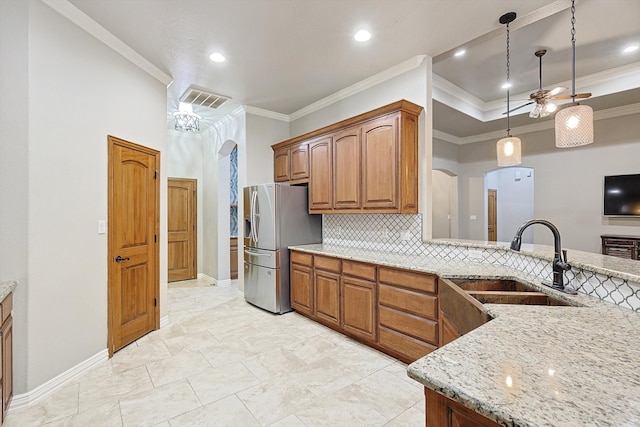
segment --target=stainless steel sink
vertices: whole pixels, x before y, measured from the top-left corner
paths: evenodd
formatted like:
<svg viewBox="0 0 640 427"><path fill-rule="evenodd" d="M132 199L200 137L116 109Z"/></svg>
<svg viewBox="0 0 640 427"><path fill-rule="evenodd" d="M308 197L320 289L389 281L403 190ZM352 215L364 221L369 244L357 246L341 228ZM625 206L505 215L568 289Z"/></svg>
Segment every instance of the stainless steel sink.
<svg viewBox="0 0 640 427"><path fill-rule="evenodd" d="M504 279L449 279L463 290L470 296L482 303L503 304L537 305L560 306L567 306L572 305L563 301L536 290L532 288L528 285L514 280Z"/></svg>

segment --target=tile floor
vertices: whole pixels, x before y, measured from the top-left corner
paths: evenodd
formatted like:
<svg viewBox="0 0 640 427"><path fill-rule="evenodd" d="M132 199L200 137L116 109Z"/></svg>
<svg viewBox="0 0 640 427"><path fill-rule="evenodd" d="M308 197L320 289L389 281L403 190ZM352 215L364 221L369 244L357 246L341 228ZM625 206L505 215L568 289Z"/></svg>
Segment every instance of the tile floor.
<svg viewBox="0 0 640 427"><path fill-rule="evenodd" d="M406 365L294 313L273 315L249 305L235 287L219 288L200 280L172 283L168 291L170 324L140 339L30 408L10 413L4 427L57 426L156 426L161 427L210 426L424 426L424 401L422 387L405 375Z"/></svg>

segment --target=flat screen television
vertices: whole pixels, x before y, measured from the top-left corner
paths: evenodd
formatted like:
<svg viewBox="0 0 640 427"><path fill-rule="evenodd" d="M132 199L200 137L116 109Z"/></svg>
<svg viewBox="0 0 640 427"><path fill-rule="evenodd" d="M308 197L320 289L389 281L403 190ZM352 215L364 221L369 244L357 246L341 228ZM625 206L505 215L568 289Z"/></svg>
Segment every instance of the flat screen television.
<svg viewBox="0 0 640 427"><path fill-rule="evenodd" d="M604 216L640 216L640 174L626 175L604 176Z"/></svg>

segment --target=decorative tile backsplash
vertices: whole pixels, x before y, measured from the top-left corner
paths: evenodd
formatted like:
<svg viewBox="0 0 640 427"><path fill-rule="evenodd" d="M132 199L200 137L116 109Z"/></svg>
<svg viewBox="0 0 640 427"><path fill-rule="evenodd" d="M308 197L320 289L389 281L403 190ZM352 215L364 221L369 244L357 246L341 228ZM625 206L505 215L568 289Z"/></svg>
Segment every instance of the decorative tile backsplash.
<svg viewBox="0 0 640 427"><path fill-rule="evenodd" d="M354 247L377 251L432 257L438 259L475 262L509 267L542 280L551 280L553 275L552 266L550 261L524 254L500 249L486 248L422 241L422 215L376 214L355 215L337 214L323 216L323 244ZM571 271L565 272L565 284L579 292L640 313L640 284L574 267Z"/></svg>

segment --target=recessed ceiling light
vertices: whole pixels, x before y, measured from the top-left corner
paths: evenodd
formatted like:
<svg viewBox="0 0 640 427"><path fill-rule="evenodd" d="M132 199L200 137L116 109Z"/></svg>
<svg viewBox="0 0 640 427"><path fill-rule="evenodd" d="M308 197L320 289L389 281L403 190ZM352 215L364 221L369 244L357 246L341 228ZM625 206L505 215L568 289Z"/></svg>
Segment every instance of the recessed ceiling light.
<svg viewBox="0 0 640 427"><path fill-rule="evenodd" d="M463 56L466 52L466 50L465 49L461 49L457 51L454 54L454 56L458 57Z"/></svg>
<svg viewBox="0 0 640 427"><path fill-rule="evenodd" d="M635 51L639 49L640 46L636 44L634 45L630 45L623 49L623 53L630 53Z"/></svg>
<svg viewBox="0 0 640 427"><path fill-rule="evenodd" d="M210 54L210 59L214 62L220 63L225 61L227 59L221 53L217 52Z"/></svg>
<svg viewBox="0 0 640 427"><path fill-rule="evenodd" d="M355 41L363 42L367 41L371 38L371 34L369 31L362 29L363 30L359 30L354 36Z"/></svg>
<svg viewBox="0 0 640 427"><path fill-rule="evenodd" d="M504 83L501 87L502 89L506 89L511 87L513 85L510 83Z"/></svg>

